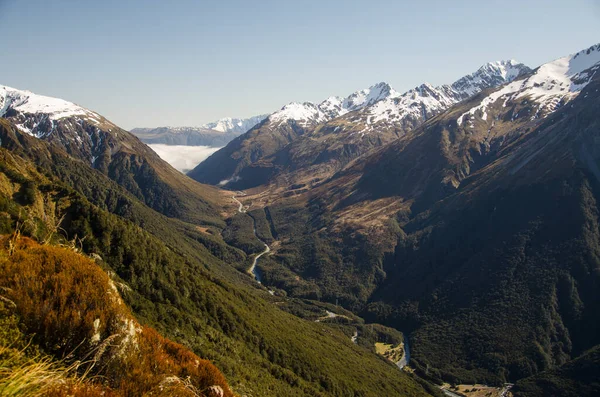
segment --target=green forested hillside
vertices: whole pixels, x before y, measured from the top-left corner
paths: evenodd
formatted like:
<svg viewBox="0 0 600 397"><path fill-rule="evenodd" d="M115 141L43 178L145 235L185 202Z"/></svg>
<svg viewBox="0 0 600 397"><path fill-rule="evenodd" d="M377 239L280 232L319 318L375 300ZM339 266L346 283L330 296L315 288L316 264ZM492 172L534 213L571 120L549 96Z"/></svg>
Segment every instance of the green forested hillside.
<svg viewBox="0 0 600 397"><path fill-rule="evenodd" d="M142 324L151 325L165 335L183 344L201 357L210 360L221 370L236 393L260 396L284 395L295 396L334 395L338 396L427 395L415 380L369 350L356 345L342 332L312 321L303 320L279 309L267 292L256 287L247 276L234 269L234 263L245 260L245 253L229 247L217 236L198 231L193 225L169 219L145 206L129 193L94 169L39 140L20 134L4 121L1 127L0 178L2 233L9 233L15 229L40 241L68 244L98 258L99 264L112 273L125 301Z"/></svg>
<svg viewBox="0 0 600 397"><path fill-rule="evenodd" d="M515 397L532 397L536 396L559 397L595 396L600 394L600 346L596 346L574 360L568 362L556 369L543 372L534 376L519 381L512 390Z"/></svg>

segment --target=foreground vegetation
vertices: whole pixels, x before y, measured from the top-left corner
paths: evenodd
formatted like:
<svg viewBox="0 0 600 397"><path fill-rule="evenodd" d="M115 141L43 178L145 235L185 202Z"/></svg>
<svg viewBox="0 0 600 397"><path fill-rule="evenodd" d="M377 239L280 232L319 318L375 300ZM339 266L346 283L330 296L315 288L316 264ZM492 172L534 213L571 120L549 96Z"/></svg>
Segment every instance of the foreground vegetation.
<svg viewBox="0 0 600 397"><path fill-rule="evenodd" d="M151 328L143 327L132 317L111 280L93 261L66 248L39 245L31 240L13 235L0 238L0 287L2 294L0 356L4 360L2 368L5 375L0 383L1 395L89 395L100 392L116 396L151 395L212 396L233 396L222 374L209 362L198 357L182 346L164 338Z"/></svg>

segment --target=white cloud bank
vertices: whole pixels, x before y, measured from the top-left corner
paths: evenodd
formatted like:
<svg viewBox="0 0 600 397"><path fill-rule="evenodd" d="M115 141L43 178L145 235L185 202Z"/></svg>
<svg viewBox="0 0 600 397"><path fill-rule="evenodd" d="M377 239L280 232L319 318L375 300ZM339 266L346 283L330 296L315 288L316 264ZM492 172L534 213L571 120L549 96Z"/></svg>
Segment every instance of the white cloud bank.
<svg viewBox="0 0 600 397"><path fill-rule="evenodd" d="M156 144L147 145L158 154L162 159L166 161L175 168L183 173L185 173L195 167L215 152L220 149L220 147L198 146L172 145Z"/></svg>

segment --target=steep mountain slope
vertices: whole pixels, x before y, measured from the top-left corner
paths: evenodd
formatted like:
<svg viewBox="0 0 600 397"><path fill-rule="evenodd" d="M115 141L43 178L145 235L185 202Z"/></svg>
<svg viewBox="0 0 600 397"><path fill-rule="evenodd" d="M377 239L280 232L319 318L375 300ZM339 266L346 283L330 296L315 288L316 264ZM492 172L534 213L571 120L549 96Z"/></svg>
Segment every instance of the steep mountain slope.
<svg viewBox="0 0 600 397"><path fill-rule="evenodd" d="M84 162L69 156L62 148L20 132L6 120L0 119L0 233L10 233L17 229L23 234L41 241L73 246L93 257L106 269L141 324L150 325L170 338L181 343L200 356L210 359L225 375L234 391L241 394L260 396L284 395L295 396L397 395L422 396L427 394L415 380L367 349L356 345L342 332L315 322L304 320L280 310L280 306L294 303L284 298L273 296L233 267L251 261L243 253L224 244L217 227L202 228L166 217L149 208L116 183Z"/></svg>
<svg viewBox="0 0 600 397"><path fill-rule="evenodd" d="M324 183L310 190L295 189L295 195L274 199L263 191L241 198L256 218L264 216L271 224L271 235L279 242L273 255L260 266L264 283L286 289L291 294L341 302L370 319L410 333L411 355L418 373L454 383L496 383L519 379L560 365L598 344L600 324L594 314L598 312L600 273L597 204L600 179L598 141L600 102L599 45L549 63L495 90L487 90L431 118L420 127L361 159L355 160Z"/></svg>
<svg viewBox="0 0 600 397"><path fill-rule="evenodd" d="M168 216L195 222L217 224L221 223L218 204L219 194L214 188L194 183L169 165L138 139L127 131L123 130L96 113L69 102L7 87L0 85L0 116L9 120L22 132L62 148L70 155L85 162L117 182L151 207Z"/></svg>
<svg viewBox="0 0 600 397"><path fill-rule="evenodd" d="M529 133L554 111L564 106L579 94L595 75L600 57L600 46L594 46L586 50L545 64L536 69L531 75L520 78L494 92L481 95L442 115L417 133L415 137L395 142L365 161L360 167L365 171L358 185L359 191L374 197L397 195L407 198L419 196L424 200L423 206L432 201L443 197L445 191L452 191L460 185L462 179L491 161L514 141Z"/></svg>
<svg viewBox="0 0 600 397"><path fill-rule="evenodd" d="M569 397L592 396L600 394L600 346L597 346L576 359L568 362L560 367L554 370L543 372L537 375L518 382L512 390L513 394L517 397L532 397L536 396L561 397Z"/></svg>
<svg viewBox="0 0 600 397"><path fill-rule="evenodd" d="M397 324L413 324L413 358L422 364L440 368L439 376L447 380L460 379L495 381L514 380L554 368L599 343L600 325L597 318L600 277L598 211L599 185L597 140L600 84L596 79L571 103L545 120L528 134L523 134L502 148L498 156L462 182L458 191L402 227L408 236L400 239L393 258L385 270L388 277L372 299L378 302L370 310ZM393 306L392 314L384 314L380 309Z"/></svg>
<svg viewBox="0 0 600 397"><path fill-rule="evenodd" d="M277 175L283 174L284 184L309 184L327 178L353 159L396 139L447 108L485 89L496 87L530 71L527 67L514 61L505 61L486 64L474 73L464 77L452 84L434 87L426 83L401 95L384 82L353 94L346 99L332 98L318 105L308 103L287 105L280 112L268 117L271 122L269 132L260 130L250 132L237 144L233 144L214 155L212 160L200 165L188 175L197 180L215 184L217 179L238 181L228 186L239 188L248 188L269 182ZM288 139L272 142L287 125L282 122L293 120L303 128L294 134L287 134ZM225 170L217 170L217 162L231 165ZM252 155L247 156L249 149Z"/></svg>

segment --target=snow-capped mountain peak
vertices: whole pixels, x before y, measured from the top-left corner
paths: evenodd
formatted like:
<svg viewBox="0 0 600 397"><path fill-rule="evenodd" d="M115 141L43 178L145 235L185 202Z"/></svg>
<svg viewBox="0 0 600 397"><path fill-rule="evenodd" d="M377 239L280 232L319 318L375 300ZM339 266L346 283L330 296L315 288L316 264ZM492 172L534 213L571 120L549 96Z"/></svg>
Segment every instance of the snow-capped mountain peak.
<svg viewBox="0 0 600 397"><path fill-rule="evenodd" d="M94 115L96 114L73 103L61 99L35 94L29 91L17 89L0 85L0 117L3 117L9 110L13 110L17 112L29 114L42 114L46 115L52 120L57 120L68 117L86 115Z"/></svg>
<svg viewBox="0 0 600 397"><path fill-rule="evenodd" d="M482 66L475 72L456 81L451 85L452 89L461 95L463 100L464 99L482 91L483 89L495 87L513 80L518 76L531 71L527 66L514 60L500 61L490 62Z"/></svg>
<svg viewBox="0 0 600 397"><path fill-rule="evenodd" d="M362 116L365 121L365 128L361 133L363 134L375 129L374 124L382 123L388 125L415 125L445 110L451 106L486 89L496 87L511 81L519 75L530 72L528 67L514 60L491 62L482 66L475 72L461 78L450 85L443 85L436 87L428 83L424 83L402 94L392 95L362 110Z"/></svg>
<svg viewBox="0 0 600 397"><path fill-rule="evenodd" d="M381 82L366 89L358 91L345 98L342 106L349 111L356 110L373 104L383 99L396 97L400 95L387 83Z"/></svg>
<svg viewBox="0 0 600 397"><path fill-rule="evenodd" d="M507 80L513 79L521 73L522 69L521 64L515 60L511 60L490 62L480 68L475 74L492 73L498 75Z"/></svg>
<svg viewBox="0 0 600 397"><path fill-rule="evenodd" d="M530 72L528 67L514 60L491 62L480 67L477 71L458 80L451 85L444 85L435 87L427 82L402 94L398 93L387 82L381 82L370 87L353 93L345 98L331 97L317 105L311 102L297 103L290 103L268 117L270 121L278 123L294 120L301 125L307 126L328 121L354 111L363 112L364 121L367 126L363 132L374 128L370 125L382 122L394 124L409 118L411 123L424 120L473 95L478 93L485 89L499 86L510 81L522 74Z"/></svg>
<svg viewBox="0 0 600 397"><path fill-rule="evenodd" d="M79 119L83 119L97 126L108 121L96 113L73 103L57 98L40 95L25 90L21 90L2 85L0 85L0 117L10 117L16 126L22 131L26 133L39 138L52 132L53 128L57 122L75 117ZM52 127L48 130L47 125Z"/></svg>
<svg viewBox="0 0 600 397"><path fill-rule="evenodd" d="M280 110L270 115L268 119L272 122L284 122L288 120L294 120L303 124L307 124L310 122L320 122L325 121L327 116L325 114L319 106L311 102L306 102L302 103L298 102L293 102L286 105ZM327 108L330 110L335 107L335 103L331 103L331 106Z"/></svg>
<svg viewBox="0 0 600 397"><path fill-rule="evenodd" d="M330 97L318 104L310 102L293 102L283 107L280 111L276 112L269 116L270 121L280 123L290 120L294 120L303 125L324 122L343 115L349 112L370 106L384 99L396 97L399 95L389 84L382 82L365 89L355 92L344 98L336 96Z"/></svg>
<svg viewBox="0 0 600 397"><path fill-rule="evenodd" d="M233 118L229 117L220 119L214 122L208 123L201 126L203 128L210 129L226 133L233 133L240 134L244 133L258 124L268 117L267 113L262 115L255 116L248 118Z"/></svg>
<svg viewBox="0 0 600 397"><path fill-rule="evenodd" d="M537 111L531 118L542 117L552 112L562 104L574 98L591 80L600 68L600 43L587 49L571 55L554 60L537 68L531 76L514 81L483 99L480 104L466 112L458 118L457 123L461 124L467 114L473 115L480 114L483 120L487 118L486 108L500 99L505 102L519 98L528 97L537 104Z"/></svg>

